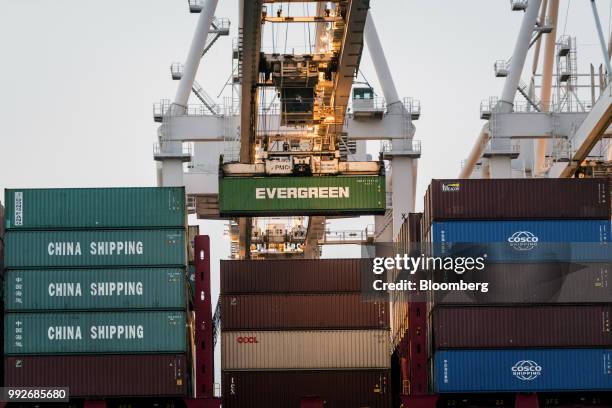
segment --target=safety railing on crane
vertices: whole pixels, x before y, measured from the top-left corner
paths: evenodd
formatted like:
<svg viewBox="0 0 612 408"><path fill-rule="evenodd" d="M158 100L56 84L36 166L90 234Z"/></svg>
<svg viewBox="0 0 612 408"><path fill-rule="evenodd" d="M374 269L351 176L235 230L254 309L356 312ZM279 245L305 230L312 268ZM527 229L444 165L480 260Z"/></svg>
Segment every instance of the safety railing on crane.
<svg viewBox="0 0 612 408"><path fill-rule="evenodd" d="M491 115L494 111L499 101L499 97L489 97L491 98L481 101L480 106L480 118L484 120L489 120L491 117Z"/></svg>
<svg viewBox="0 0 612 408"><path fill-rule="evenodd" d="M525 11L528 5L528 0L510 0L511 7L512 11Z"/></svg>
<svg viewBox="0 0 612 408"><path fill-rule="evenodd" d="M327 245L353 243L364 243L373 242L375 234L373 225L368 225L364 230L325 230L323 237L319 240L319 244L322 245L329 244Z"/></svg>
<svg viewBox="0 0 612 408"><path fill-rule="evenodd" d="M552 18L550 16L546 16L543 21L538 21L537 24L536 30L540 32L541 33L548 33L552 32L553 28Z"/></svg>
<svg viewBox="0 0 612 408"><path fill-rule="evenodd" d="M412 152L420 155L421 151L421 140L401 139L393 139L391 140L386 140L381 142L381 151L384 153L391 153L399 151L406 152Z"/></svg>
<svg viewBox="0 0 612 408"><path fill-rule="evenodd" d="M164 117L168 114L169 114L169 110L172 104L172 102L168 99L163 99L158 102L153 104L153 115L155 122L162 122Z"/></svg>
<svg viewBox="0 0 612 408"><path fill-rule="evenodd" d="M212 22L211 24L212 28L211 33L217 33L223 35L228 35L231 23L230 25L230 20L227 18L220 18L214 17Z"/></svg>
<svg viewBox="0 0 612 408"><path fill-rule="evenodd" d="M559 37L556 43L557 52L557 56L561 56L561 57L565 56L569 54L572 48L572 40L571 36L565 35Z"/></svg>
<svg viewBox="0 0 612 408"><path fill-rule="evenodd" d="M164 156L168 155L187 156L191 157L193 152L191 144L182 145L178 145L179 142L171 142L166 144L162 143L153 143L153 152L154 156Z"/></svg>
<svg viewBox="0 0 612 408"><path fill-rule="evenodd" d="M498 77L507 77L509 73L510 69L510 65L511 61L509 60L498 60L494 62L494 68L495 76Z"/></svg>
<svg viewBox="0 0 612 408"><path fill-rule="evenodd" d="M365 99L359 99L353 98L352 103L349 108L349 114L355 113L380 111L386 114L401 114L402 110L390 110L388 105L385 99L381 97L375 96L376 97ZM421 111L421 105L420 100L409 97L405 97L400 103L404 106L404 111L408 113L412 120L416 120L420 117Z"/></svg>
<svg viewBox="0 0 612 408"><path fill-rule="evenodd" d="M412 120L416 120L419 119L421 112L421 105L420 100L408 97L407 98L403 98L403 103L406 110L409 114Z"/></svg>
<svg viewBox="0 0 612 408"><path fill-rule="evenodd" d="M188 0L189 9L191 13L199 13L203 10L204 0Z"/></svg>

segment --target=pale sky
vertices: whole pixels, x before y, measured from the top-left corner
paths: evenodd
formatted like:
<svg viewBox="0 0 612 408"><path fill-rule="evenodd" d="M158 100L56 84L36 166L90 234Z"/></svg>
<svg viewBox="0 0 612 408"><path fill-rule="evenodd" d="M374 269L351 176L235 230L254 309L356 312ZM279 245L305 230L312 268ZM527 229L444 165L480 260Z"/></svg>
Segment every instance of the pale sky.
<svg viewBox="0 0 612 408"><path fill-rule="evenodd" d="M152 186L155 182L155 165L151 155L157 127L152 118L152 104L160 99L173 97L177 84L170 79L169 66L172 61L184 61L198 16L188 13L187 0L0 0L0 120L0 188L55 187ZM504 81L493 75L493 61L510 57L523 12L511 12L509 0L371 0L372 12L400 95L421 99L422 111L415 138L421 140L423 152L419 165L417 209L422 208L422 196L431 178L452 178L458 175L461 160L465 158L483 122L479 118L479 101L500 93ZM589 0L561 0L558 31L577 37L580 72L587 72L589 62L599 66L602 61ZM232 37L222 37L203 59L197 79L212 96L219 93L231 72L231 39L237 32L237 0L220 0L216 15L232 20ZM230 243L222 239L223 223L206 221L203 232L212 235L216 257L227 257ZM602 24L609 38L612 0L597 0ZM361 68L367 79L379 90L374 70L366 48ZM343 251L335 250L328 253L339 257ZM216 272L213 283L216 293L218 289ZM526 67L523 77L527 78L530 67Z"/></svg>

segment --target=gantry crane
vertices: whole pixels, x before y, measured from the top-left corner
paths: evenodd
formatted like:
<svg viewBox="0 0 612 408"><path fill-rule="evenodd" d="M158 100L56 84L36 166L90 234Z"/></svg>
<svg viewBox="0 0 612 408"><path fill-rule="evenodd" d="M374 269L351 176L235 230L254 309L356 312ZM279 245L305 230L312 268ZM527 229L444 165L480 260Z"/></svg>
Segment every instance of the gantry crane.
<svg viewBox="0 0 612 408"><path fill-rule="evenodd" d="M191 48L184 64L172 64L172 78L180 81L174 101L167 100L154 106L154 118L161 123L154 155L158 163L158 184L163 185L185 185L189 196L190 210L201 218L231 218L229 229L235 256L249 256L252 248L261 256L278 256L278 246L268 254L252 240L270 242L270 231L283 230L287 245L300 241L288 249L297 249L293 256L318 257L320 245L334 241L333 237L357 236L354 232L347 233L326 230L326 217L377 214L375 226L357 234L367 243L375 237L381 240L392 240L399 230L403 215L414 210L414 202L417 160L420 156L420 144L413 140L415 128L412 122L420 117L420 104L415 99L399 98L370 11L370 0L312 1L313 15L298 15L289 12L291 2L271 0L240 0L238 38L233 47L234 70L231 81L233 98L217 104L194 79L202 58L226 26L225 20L214 18L217 0L198 1L190 0L190 10L200 14ZM238 184L253 179L274 183L285 177L307 180L309 188L322 188L321 195L350 195L330 180L344 176L367 178L352 190L366 186L365 195L375 197L374 190L381 195L364 208L344 208L340 205L323 208L306 204L304 208L258 210L246 202L227 203L246 190ZM285 26L291 24L307 24L315 27L314 45L308 53L265 52L263 32L269 26ZM368 45L385 100L375 100L373 89L353 87L366 41ZM368 160L365 150L366 140L385 141L379 160ZM267 219L278 215L297 217L288 221L284 229L275 225L267 229ZM188 105L188 99L191 92L203 103L198 106ZM290 189L288 195L304 192L312 197L312 190ZM390 168L390 180L384 181L385 167Z"/></svg>
<svg viewBox="0 0 612 408"><path fill-rule="evenodd" d="M590 0L598 40L602 50L603 64L597 76L592 65L590 74L578 73L575 37L557 35L559 0L511 0L512 10L525 12L512 56L508 61L497 61L494 66L496 76L506 78L500 98L490 98L481 104L481 119L487 119L460 173L459 178L479 177L486 178L532 177L573 177L581 164L598 145L598 151L606 150L604 159L612 160L612 149L605 139L612 137L612 98L610 56L612 41L606 45L595 1ZM522 82L521 77L530 48L534 50L531 76L528 83ZM579 91L585 88L591 90L591 101L583 101ZM543 42L543 65L541 75L537 71ZM582 78L591 78L591 85L583 85L578 81Z"/></svg>

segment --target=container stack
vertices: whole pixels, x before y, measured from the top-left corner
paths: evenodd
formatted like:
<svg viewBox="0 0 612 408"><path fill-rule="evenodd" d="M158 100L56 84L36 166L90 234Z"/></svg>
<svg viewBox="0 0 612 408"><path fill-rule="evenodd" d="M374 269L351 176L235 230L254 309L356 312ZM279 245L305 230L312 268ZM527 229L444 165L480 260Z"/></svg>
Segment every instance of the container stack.
<svg viewBox="0 0 612 408"><path fill-rule="evenodd" d="M185 197L184 188L111 188L105 189L34 189L6 190L6 269L4 289L4 361L6 386L67 386L71 397L155 396L183 396L187 394L189 374L185 269L187 263Z"/></svg>
<svg viewBox="0 0 612 408"><path fill-rule="evenodd" d="M391 313L391 335L393 351L392 360L395 406L401 405L400 395L419 396L429 395L429 373L427 368L429 353L428 347L427 314L427 305L424 293L413 291L392 291L390 295ZM409 213L407 218L401 226L396 245L396 253L419 257L423 253L422 240L422 213ZM406 277L397 275L390 280L397 281ZM410 279L416 281L420 275L413 275ZM407 402L406 406L411 406L411 402Z"/></svg>
<svg viewBox="0 0 612 408"><path fill-rule="evenodd" d="M486 252L486 266L483 271L467 273L458 278L475 282L489 282L488 293L468 292L430 293L429 322L433 355L431 363L435 393L530 392L591 391L610 389L612 385L612 355L611 308L612 290L609 280L611 245L608 190L606 181L597 179L501 179L497 180L434 180L426 193L423 230L436 255L450 255L458 243L473 256L481 249ZM451 274L439 280L452 280Z"/></svg>
<svg viewBox="0 0 612 408"><path fill-rule="evenodd" d="M3 282L4 272L4 207L0 201L0 282ZM4 385L4 368L0 366L0 383ZM0 333L4 336L4 332L3 319L0 319ZM4 300L0 301L0 305L2 316L4 315ZM1 338L3 342L4 337Z"/></svg>
<svg viewBox="0 0 612 408"><path fill-rule="evenodd" d="M366 259L328 259L324 260L295 260L221 261L222 371L224 406L245 408L252 407L297 407L303 398L312 397L323 399L331 407L363 407L381 408L391 406L388 303L365 301L360 296L362 271L370 266Z"/></svg>

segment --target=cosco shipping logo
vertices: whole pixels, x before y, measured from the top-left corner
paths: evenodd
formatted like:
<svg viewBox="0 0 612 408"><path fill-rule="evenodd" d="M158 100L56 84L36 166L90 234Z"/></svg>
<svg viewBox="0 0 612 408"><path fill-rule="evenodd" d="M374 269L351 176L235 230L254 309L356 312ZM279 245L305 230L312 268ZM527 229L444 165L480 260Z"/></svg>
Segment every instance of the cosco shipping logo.
<svg viewBox="0 0 612 408"><path fill-rule="evenodd" d="M523 251L531 250L538 245L539 238L532 233L528 231L517 231L511 235L508 239L510 246L516 250Z"/></svg>
<svg viewBox="0 0 612 408"><path fill-rule="evenodd" d="M511 369L514 376L519 379L523 381L531 381L535 379L541 375L542 371L542 367L534 361L530 360L521 360L516 363Z"/></svg>

